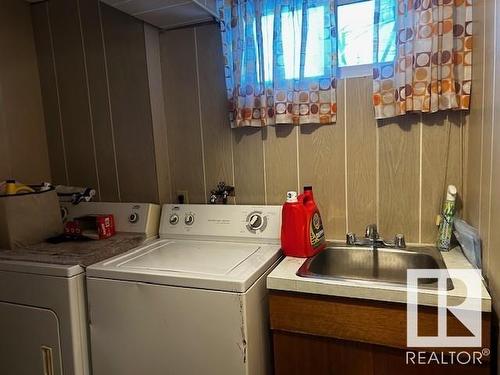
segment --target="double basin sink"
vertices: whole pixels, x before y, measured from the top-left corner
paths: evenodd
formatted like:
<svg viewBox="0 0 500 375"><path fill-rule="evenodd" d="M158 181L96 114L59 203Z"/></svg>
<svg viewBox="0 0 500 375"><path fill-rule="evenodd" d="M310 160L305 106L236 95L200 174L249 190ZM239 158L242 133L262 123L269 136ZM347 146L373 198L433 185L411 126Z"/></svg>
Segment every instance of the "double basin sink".
<svg viewBox="0 0 500 375"><path fill-rule="evenodd" d="M404 249L388 248L380 248L368 246L343 246L329 245L321 252L305 261L296 274L301 277L340 280L352 280L375 283L403 286L407 286L407 269L447 269L439 250L434 247L408 247ZM437 279L419 279L419 288L438 290ZM447 290L453 289L453 282L448 278Z"/></svg>

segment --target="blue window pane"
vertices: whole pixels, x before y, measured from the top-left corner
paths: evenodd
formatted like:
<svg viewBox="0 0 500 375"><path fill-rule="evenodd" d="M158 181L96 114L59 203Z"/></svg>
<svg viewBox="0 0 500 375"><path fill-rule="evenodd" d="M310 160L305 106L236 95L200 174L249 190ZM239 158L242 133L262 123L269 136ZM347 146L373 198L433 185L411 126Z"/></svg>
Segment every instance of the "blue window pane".
<svg viewBox="0 0 500 375"><path fill-rule="evenodd" d="M325 49L324 24L325 20L324 7L320 6L308 9L308 27L305 51L304 73L304 77L315 77L324 75L325 63ZM283 12L281 19L281 24L283 47L283 56L285 72L285 79L298 79L300 75L300 62L302 23L302 12ZM270 14L262 17L262 34L264 50L263 52L264 62L264 77L266 82L271 81L272 77L273 53L273 39L274 15Z"/></svg>
<svg viewBox="0 0 500 375"><path fill-rule="evenodd" d="M325 19L324 14L324 7L316 7L310 9L308 15L308 27L306 47L305 65L304 74L305 77L312 77L323 76L325 72L324 62L325 64L325 50L324 23Z"/></svg>
<svg viewBox="0 0 500 375"><path fill-rule="evenodd" d="M324 57L325 49L324 47L325 39L323 35L324 31L324 7L321 6L308 9L307 24L308 27L305 51L304 74L305 78L321 76L324 75ZM298 79L300 74L302 16L302 12L284 12L281 19L282 23L283 53L284 51L285 79Z"/></svg>
<svg viewBox="0 0 500 375"><path fill-rule="evenodd" d="M339 39L338 43L339 51L339 67L355 65L370 64L373 62L373 35L374 1L370 0L368 1L339 6L338 11Z"/></svg>
<svg viewBox="0 0 500 375"><path fill-rule="evenodd" d="M266 82L270 82L272 80L273 68L273 35L274 19L274 15L270 14L262 17L262 26L263 48L264 70L264 78Z"/></svg>
<svg viewBox="0 0 500 375"><path fill-rule="evenodd" d="M285 79L292 79L299 76L300 53L302 21L301 13L297 12L284 12L281 16L281 22L283 46L283 56L285 71Z"/></svg>
<svg viewBox="0 0 500 375"><path fill-rule="evenodd" d="M378 30L378 47L377 62L385 62L394 61L396 54L396 32L395 28L396 10L395 0L381 0L380 3Z"/></svg>
<svg viewBox="0 0 500 375"><path fill-rule="evenodd" d="M373 0L366 1L338 6L339 39L338 48L339 48L339 67L368 64L373 64L374 19L375 5ZM396 52L395 39L395 0L383 0L381 4L378 29L379 46L378 55L378 61L387 62L394 60Z"/></svg>

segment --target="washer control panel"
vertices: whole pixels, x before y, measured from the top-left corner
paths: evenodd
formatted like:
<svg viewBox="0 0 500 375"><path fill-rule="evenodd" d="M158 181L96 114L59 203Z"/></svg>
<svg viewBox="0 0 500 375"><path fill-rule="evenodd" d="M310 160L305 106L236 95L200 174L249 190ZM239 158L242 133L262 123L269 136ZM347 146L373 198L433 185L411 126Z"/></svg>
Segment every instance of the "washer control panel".
<svg viewBox="0 0 500 375"><path fill-rule="evenodd" d="M281 206L222 205L197 205L191 204L183 205L165 204L162 209L162 215L160 227L160 237L188 237L195 238L207 236L225 238L234 238L235 240L258 239L273 243L279 242L281 226Z"/></svg>

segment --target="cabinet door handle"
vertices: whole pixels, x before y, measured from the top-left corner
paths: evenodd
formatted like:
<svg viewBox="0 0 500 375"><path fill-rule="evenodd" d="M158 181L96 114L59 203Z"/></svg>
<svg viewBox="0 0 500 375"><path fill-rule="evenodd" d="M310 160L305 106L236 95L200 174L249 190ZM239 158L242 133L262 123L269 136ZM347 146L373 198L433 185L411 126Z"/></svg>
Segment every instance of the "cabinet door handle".
<svg viewBox="0 0 500 375"><path fill-rule="evenodd" d="M41 346L42 359L43 363L43 375L54 375L53 357L52 352L52 348L47 346Z"/></svg>

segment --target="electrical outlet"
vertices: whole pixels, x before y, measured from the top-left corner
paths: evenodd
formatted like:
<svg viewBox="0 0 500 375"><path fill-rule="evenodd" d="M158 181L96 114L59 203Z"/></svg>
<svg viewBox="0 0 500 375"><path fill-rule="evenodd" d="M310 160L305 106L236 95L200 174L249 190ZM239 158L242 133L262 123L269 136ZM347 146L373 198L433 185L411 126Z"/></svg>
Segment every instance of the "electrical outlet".
<svg viewBox="0 0 500 375"><path fill-rule="evenodd" d="M177 203L182 204L188 204L189 202L188 190L178 190L176 193L176 199Z"/></svg>

